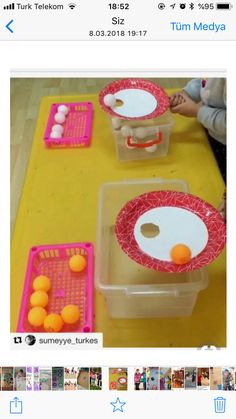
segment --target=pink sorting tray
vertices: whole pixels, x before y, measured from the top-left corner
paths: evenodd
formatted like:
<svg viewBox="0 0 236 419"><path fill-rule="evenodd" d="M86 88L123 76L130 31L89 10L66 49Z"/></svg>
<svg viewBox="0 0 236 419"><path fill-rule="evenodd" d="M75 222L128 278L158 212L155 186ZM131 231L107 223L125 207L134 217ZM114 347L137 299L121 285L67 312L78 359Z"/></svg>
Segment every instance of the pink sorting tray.
<svg viewBox="0 0 236 419"><path fill-rule="evenodd" d="M26 333L31 332L36 332L45 333L43 327L36 328L30 325L27 318L30 308L30 296L34 291L32 287L33 280L39 275L47 275L51 280L51 288L48 294L49 298L49 302L46 308L47 312L60 313L63 307L68 304L74 304L78 305L80 312L80 321L73 325L64 325L61 332L80 332L87 333L93 331L93 276L94 254L93 245L90 243L73 243L69 244L43 246L39 246L31 248L29 255L21 304L18 322L17 331ZM87 258L87 265L85 270L79 273L72 272L69 267L68 262L70 257L79 253Z"/></svg>
<svg viewBox="0 0 236 419"><path fill-rule="evenodd" d="M51 108L44 137L46 147L51 148L90 147L91 133L92 121L93 107L92 103L88 102L70 103L62 102L64 103L56 103L51 105ZM66 105L69 109L65 122L62 124L64 131L61 138L56 139L50 137L51 130L53 125L57 124L54 119L57 110L59 105Z"/></svg>

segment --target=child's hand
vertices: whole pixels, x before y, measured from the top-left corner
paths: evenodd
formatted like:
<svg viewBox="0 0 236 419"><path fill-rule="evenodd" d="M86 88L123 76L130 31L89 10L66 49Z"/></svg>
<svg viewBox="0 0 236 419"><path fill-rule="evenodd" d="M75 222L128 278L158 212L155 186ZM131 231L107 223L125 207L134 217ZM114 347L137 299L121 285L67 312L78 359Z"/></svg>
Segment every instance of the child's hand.
<svg viewBox="0 0 236 419"><path fill-rule="evenodd" d="M225 191L223 196L222 199L222 200L218 208L218 210L224 219L226 223L226 213L227 215L226 210L226 191Z"/></svg>
<svg viewBox="0 0 236 419"><path fill-rule="evenodd" d="M170 107L172 111L172 108L178 105L179 105L185 101L184 97L182 92L176 92L178 93L174 93L170 98Z"/></svg>
<svg viewBox="0 0 236 419"><path fill-rule="evenodd" d="M183 92L182 95L184 100L180 103L173 107L171 107L171 112L173 113L177 113L184 116L189 117L197 117L198 112L202 104L201 102L197 103L192 100L188 95Z"/></svg>

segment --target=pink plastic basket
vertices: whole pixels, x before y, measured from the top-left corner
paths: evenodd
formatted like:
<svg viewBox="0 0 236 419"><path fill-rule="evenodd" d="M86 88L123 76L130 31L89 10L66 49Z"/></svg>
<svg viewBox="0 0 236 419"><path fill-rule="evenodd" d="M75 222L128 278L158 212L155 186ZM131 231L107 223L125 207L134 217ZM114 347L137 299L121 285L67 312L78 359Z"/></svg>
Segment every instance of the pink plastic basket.
<svg viewBox="0 0 236 419"><path fill-rule="evenodd" d="M68 304L73 304L78 305L80 312L80 318L79 322L73 325L64 325L61 332L83 332L85 333L93 331L93 274L94 256L93 245L90 243L74 243L70 244L43 246L39 246L31 248L29 255L24 287L21 304L17 329L17 332L41 332L45 332L43 327L35 328L29 324L27 317L30 309L30 297L33 292L32 283L36 276L41 275L47 275L51 280L51 288L48 294L49 298L49 302L46 308L48 313L60 313L63 307ZM69 258L75 254L80 254L86 257L87 263L85 270L79 273L72 272L69 267Z"/></svg>
<svg viewBox="0 0 236 419"><path fill-rule="evenodd" d="M72 103L67 103L56 103L51 105L51 108L44 137L46 147L51 148L83 147L90 147L91 131L92 121L93 107L92 103L88 102ZM65 122L62 124L64 131L61 138L56 139L50 137L53 125L57 124L54 119L56 113L57 113L59 105L66 105L69 109Z"/></svg>

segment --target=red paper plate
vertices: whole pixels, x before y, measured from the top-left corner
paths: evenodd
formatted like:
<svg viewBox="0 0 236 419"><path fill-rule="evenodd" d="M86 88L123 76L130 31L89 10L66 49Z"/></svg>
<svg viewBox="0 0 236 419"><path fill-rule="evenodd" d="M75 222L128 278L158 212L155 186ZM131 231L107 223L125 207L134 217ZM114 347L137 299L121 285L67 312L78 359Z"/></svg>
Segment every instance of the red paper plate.
<svg viewBox="0 0 236 419"><path fill-rule="evenodd" d="M155 191L141 195L130 201L123 207L117 217L115 230L118 241L123 251L132 259L138 263L146 267L157 271L178 273L191 271L199 269L213 261L222 251L226 242L226 226L222 217L216 209L206 202L199 198L190 194L172 191ZM145 253L140 248L135 238L134 232L135 226L139 218L148 211L162 207L172 207L186 210L196 215L204 224L207 230L208 236L207 242L203 250L189 262L183 265L178 265L169 261L157 259Z"/></svg>
<svg viewBox="0 0 236 419"><path fill-rule="evenodd" d="M108 113L112 116L117 117L124 119L131 120L139 120L155 118L161 115L166 112L169 107L169 98L163 89L159 86L151 82L146 80L133 78L129 78L116 81L108 85L100 92L99 96L99 100L100 104L104 111ZM121 91L128 89L139 89L149 93L156 99L157 103L156 108L150 113L146 115L137 117L122 116L113 109L105 105L104 101L104 97L108 94L115 94Z"/></svg>

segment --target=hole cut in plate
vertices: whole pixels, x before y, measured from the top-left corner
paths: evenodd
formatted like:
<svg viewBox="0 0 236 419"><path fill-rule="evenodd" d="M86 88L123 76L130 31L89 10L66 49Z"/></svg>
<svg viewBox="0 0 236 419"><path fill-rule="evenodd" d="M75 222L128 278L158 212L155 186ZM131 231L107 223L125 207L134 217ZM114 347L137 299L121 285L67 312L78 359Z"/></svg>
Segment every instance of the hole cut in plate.
<svg viewBox="0 0 236 419"><path fill-rule="evenodd" d="M115 230L117 239L122 249L129 257L145 267L159 271L166 272L186 272L201 268L214 260L221 252L225 246L226 238L226 226L222 217L216 209L206 202L196 196L186 193L171 191L154 191L137 197L127 203L121 210L117 217ZM172 247L179 243L185 244L190 247L193 256L189 262L183 265L178 265L172 262L169 255ZM153 237L146 237L142 230L145 224L152 224L158 227L160 233Z"/></svg>
<svg viewBox="0 0 236 419"><path fill-rule="evenodd" d="M143 79L130 78L128 79L118 80L106 86L99 94L99 102L104 111L111 115L129 120L150 119L155 118L166 112L169 107L169 97L160 86L150 81ZM114 95L118 102L122 100L123 104L117 104L113 107L106 106L104 102L104 97L109 94Z"/></svg>
<svg viewBox="0 0 236 419"><path fill-rule="evenodd" d="M116 103L115 107L122 107L124 104L124 102L120 99L116 99Z"/></svg>
<svg viewBox="0 0 236 419"><path fill-rule="evenodd" d="M146 238L152 238L156 237L160 234L160 230L159 226L149 222L144 222L143 225L141 221L140 230L141 234Z"/></svg>

